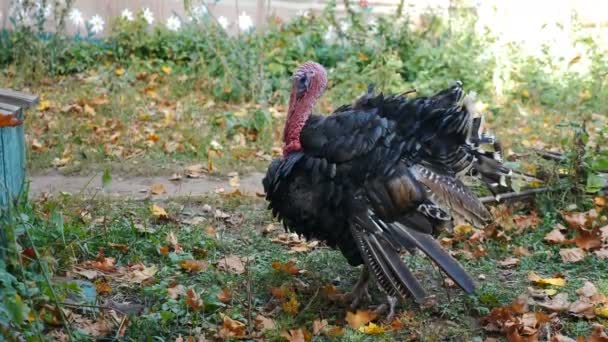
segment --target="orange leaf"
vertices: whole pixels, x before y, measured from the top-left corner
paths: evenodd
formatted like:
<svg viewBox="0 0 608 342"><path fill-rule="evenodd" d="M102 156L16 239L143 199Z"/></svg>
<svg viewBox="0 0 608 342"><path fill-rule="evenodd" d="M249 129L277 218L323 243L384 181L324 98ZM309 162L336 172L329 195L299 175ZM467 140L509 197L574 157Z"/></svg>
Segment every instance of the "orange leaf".
<svg viewBox="0 0 608 342"><path fill-rule="evenodd" d="M590 231L582 229L578 230L577 236L574 239L575 244L579 247L585 250L589 250L599 248L602 246L602 238L601 233L599 229L596 228Z"/></svg>
<svg viewBox="0 0 608 342"><path fill-rule="evenodd" d="M110 293L112 289L112 287L106 282L100 282L96 284L96 289L99 294L106 295Z"/></svg>
<svg viewBox="0 0 608 342"><path fill-rule="evenodd" d="M219 300L223 303L228 303L231 299L231 294L229 289L228 288L224 288L217 296Z"/></svg>
<svg viewBox="0 0 608 342"><path fill-rule="evenodd" d="M159 253L164 256L165 256L169 254L169 247L165 245L161 247L160 246Z"/></svg>
<svg viewBox="0 0 608 342"><path fill-rule="evenodd" d="M227 339L232 337L241 338L246 336L246 326L241 322L234 320L227 316L222 313L219 314L223 319L223 324L219 331L220 337Z"/></svg>
<svg viewBox="0 0 608 342"><path fill-rule="evenodd" d="M188 259L190 260L185 260L180 263L180 267L185 270L189 272L199 272L204 271L206 270L208 266L206 262L204 261L196 260Z"/></svg>
<svg viewBox="0 0 608 342"><path fill-rule="evenodd" d="M201 309L203 305L203 301L202 300L196 292L191 288L186 291L186 302L188 306L192 309L196 311Z"/></svg>
<svg viewBox="0 0 608 342"><path fill-rule="evenodd" d="M369 310L357 310L356 313L347 312L345 320L351 328L356 330L360 327L366 325L370 322L376 318L376 314Z"/></svg>

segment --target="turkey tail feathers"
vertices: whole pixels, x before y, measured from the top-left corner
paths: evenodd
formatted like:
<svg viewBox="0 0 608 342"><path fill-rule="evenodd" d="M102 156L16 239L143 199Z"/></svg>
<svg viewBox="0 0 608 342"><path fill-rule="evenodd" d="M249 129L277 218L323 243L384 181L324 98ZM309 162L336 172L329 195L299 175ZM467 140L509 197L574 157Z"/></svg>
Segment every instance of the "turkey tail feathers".
<svg viewBox="0 0 608 342"><path fill-rule="evenodd" d="M408 227L398 222L389 224L391 231L410 244L414 245L422 251L450 277L462 290L469 294L475 292L476 286L473 280L456 260L446 251L442 247L432 236L422 233L414 229Z"/></svg>
<svg viewBox="0 0 608 342"><path fill-rule="evenodd" d="M350 227L365 262L382 290L389 295L393 296L406 297L411 294L418 303L426 300L427 294L420 284L409 269L401 259L398 253L398 249L391 245L381 234L376 224L370 217L365 214L355 216Z"/></svg>
<svg viewBox="0 0 608 342"><path fill-rule="evenodd" d="M410 168L416 179L425 186L426 186L430 193L429 198L438 205L446 209L450 212L458 215L475 225L482 226L486 224L492 217L490 213L472 192L463 184L458 180L452 177L445 175L440 175L419 164L416 164Z"/></svg>

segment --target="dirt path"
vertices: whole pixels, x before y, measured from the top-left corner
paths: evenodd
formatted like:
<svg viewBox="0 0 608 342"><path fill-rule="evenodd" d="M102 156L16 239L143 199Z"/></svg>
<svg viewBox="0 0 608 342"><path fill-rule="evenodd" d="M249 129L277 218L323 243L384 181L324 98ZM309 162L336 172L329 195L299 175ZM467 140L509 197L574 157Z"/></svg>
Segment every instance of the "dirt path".
<svg viewBox="0 0 608 342"><path fill-rule="evenodd" d="M126 197L136 199L142 199L150 196L150 188L152 184L159 183L164 185L166 193L153 196L159 199L178 196L197 196L216 191L223 188L226 192L235 189L229 185L229 181L210 177L203 177L195 179L184 178L179 181L172 181L165 177L122 177L114 176L109 186L103 190L106 195ZM56 174L37 175L30 177L30 195L33 199L46 192L56 194L62 192L76 194L80 193L89 196L102 190L101 175L91 176L67 176ZM264 175L256 172L240 178L240 191L250 193L263 193L261 181Z"/></svg>

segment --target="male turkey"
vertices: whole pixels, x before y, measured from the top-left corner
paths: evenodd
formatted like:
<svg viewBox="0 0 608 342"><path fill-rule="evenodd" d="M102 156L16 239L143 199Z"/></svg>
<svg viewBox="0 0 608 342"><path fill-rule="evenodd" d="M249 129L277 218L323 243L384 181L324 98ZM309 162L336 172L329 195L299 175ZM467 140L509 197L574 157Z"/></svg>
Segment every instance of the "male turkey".
<svg viewBox="0 0 608 342"><path fill-rule="evenodd" d="M510 187L513 171L502 164L502 150L500 142L492 134L483 131L483 116L475 109L475 94L465 94L460 81L456 81L449 87L432 96L409 99L402 95L374 95L374 86L370 85L367 92L352 105L344 105L338 110L360 109L364 110L376 108L379 115L395 121L402 139L410 139L414 134L421 147L417 152L424 161L444 166L457 177L468 175L480 178L493 194L514 190ZM489 151L484 150L483 145L491 146Z"/></svg>
<svg viewBox="0 0 608 342"><path fill-rule="evenodd" d="M456 261L445 251L431 235L440 224L450 219L449 212L456 213L471 222L481 224L490 220L490 213L463 184L451 176L434 170L432 159L428 162L420 158L418 134L404 135L396 121L380 116L378 108L342 108L327 116L312 115L312 110L317 100L324 92L327 82L326 72L322 66L309 61L298 68L294 75L283 139L283 157L272 162L263 181L266 196L274 216L283 221L286 229L304 236L324 241L330 246L339 249L352 266L364 264L362 275L352 292L354 307L366 294L370 271L382 291L387 294L389 318L393 315L397 299L412 295L418 303L426 298L426 292L400 258L399 252L405 248L417 247L430 257L464 292L471 293L475 288L474 282Z"/></svg>

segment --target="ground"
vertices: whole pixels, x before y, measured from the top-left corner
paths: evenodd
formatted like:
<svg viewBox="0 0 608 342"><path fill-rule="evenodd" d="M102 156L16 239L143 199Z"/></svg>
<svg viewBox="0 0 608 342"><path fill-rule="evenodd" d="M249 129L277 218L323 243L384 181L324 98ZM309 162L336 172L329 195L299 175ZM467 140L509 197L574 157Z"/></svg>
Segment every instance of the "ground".
<svg viewBox="0 0 608 342"><path fill-rule="evenodd" d="M75 339L87 340L84 334L135 341L157 338L167 341L222 337L267 340L436 340L490 341L494 338L521 341L547 340L550 336L590 336L595 324L606 324L608 286L605 242L605 197L596 196L573 197L569 191L554 191L530 201L494 207L495 223L482 230L464 226L439 238L479 283L477 294L468 296L456 289L422 256L404 256L435 297L436 304L424 308L408 300L401 304L398 319L389 323L372 315L367 305L352 313L340 298L356 281L360 270L350 267L339 253L315 242L306 242L288 234L269 216L259 182L270 160L279 155L285 108L279 105L218 102L203 93L207 81L189 76L188 71L153 65L146 71L110 67L55 79L42 80L34 92L42 96L40 105L26 117L31 201L16 216L23 268L34 273L47 268L49 277L27 282L34 289L28 302L33 314L44 322L43 334L61 339L71 332ZM509 165L528 173L553 175L570 166L539 160L533 148L569 150L574 129L562 129L579 113L548 110L527 97L524 104L514 103L492 108L480 101L490 125L503 140ZM595 115L588 124L590 150L601 145L596 138L606 121L605 116ZM324 99L318 109L324 112L346 101L334 95L334 103ZM567 221L578 212L588 216L583 224ZM374 289L372 305L383 299ZM517 300L524 294L526 305Z"/></svg>

